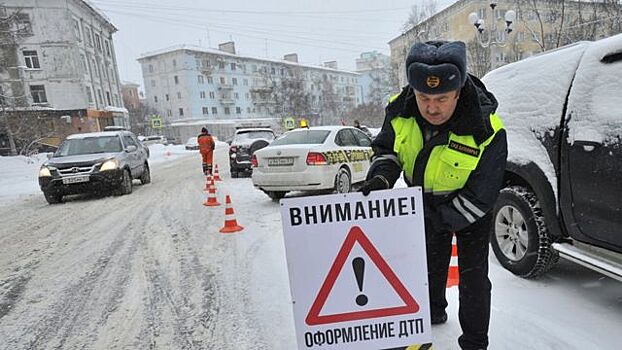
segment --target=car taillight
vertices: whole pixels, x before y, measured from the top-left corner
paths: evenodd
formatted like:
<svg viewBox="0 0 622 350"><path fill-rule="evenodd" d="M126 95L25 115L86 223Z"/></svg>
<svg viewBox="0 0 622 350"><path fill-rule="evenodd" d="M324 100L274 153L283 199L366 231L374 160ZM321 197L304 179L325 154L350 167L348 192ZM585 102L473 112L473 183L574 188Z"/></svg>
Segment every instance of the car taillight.
<svg viewBox="0 0 622 350"><path fill-rule="evenodd" d="M230 152L232 153L236 153L237 151L237 146L231 146L230 148Z"/></svg>
<svg viewBox="0 0 622 350"><path fill-rule="evenodd" d="M327 161L325 157L322 153L313 152L309 152L306 159L306 164L309 165L328 165Z"/></svg>
<svg viewBox="0 0 622 350"><path fill-rule="evenodd" d="M253 154L251 159L252 167L256 168L257 166L258 168L258 163L256 155Z"/></svg>

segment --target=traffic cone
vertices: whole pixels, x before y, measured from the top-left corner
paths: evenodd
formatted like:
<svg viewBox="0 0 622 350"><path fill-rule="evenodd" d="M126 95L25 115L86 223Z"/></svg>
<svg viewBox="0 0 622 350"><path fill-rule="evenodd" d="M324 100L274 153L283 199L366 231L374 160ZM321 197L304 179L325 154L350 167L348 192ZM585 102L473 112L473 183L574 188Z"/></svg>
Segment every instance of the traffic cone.
<svg viewBox="0 0 622 350"><path fill-rule="evenodd" d="M448 273L446 288L450 288L450 287L459 285L459 273L457 247L455 233L452 238L452 243L451 258Z"/></svg>
<svg viewBox="0 0 622 350"><path fill-rule="evenodd" d="M203 204L205 206L218 206L221 204L217 201L216 194L216 187L211 183L210 182L207 199Z"/></svg>
<svg viewBox="0 0 622 350"><path fill-rule="evenodd" d="M222 180L219 175L218 166L218 164L215 164L214 171L214 180L217 181L222 181Z"/></svg>
<svg viewBox="0 0 622 350"><path fill-rule="evenodd" d="M204 191L209 191L209 187L212 182L213 184L213 180L212 180L210 175L208 174L206 177L206 181Z"/></svg>
<svg viewBox="0 0 622 350"><path fill-rule="evenodd" d="M238 225L234 215L234 211L231 205L231 200L229 195L226 195L225 219L224 227L220 229L220 233L231 233L243 230L243 227Z"/></svg>

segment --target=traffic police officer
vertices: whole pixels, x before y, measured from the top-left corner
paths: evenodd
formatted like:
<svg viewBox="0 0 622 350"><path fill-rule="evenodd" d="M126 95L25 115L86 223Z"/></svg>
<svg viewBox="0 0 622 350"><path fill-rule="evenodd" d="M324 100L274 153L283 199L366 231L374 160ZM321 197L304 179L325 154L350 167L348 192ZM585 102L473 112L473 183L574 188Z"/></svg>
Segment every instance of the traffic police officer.
<svg viewBox="0 0 622 350"><path fill-rule="evenodd" d="M490 313L491 284L488 278L488 247L491 224L491 212L502 184L507 154L506 136L501 119L495 113L497 101L480 80L466 73L466 51L464 42L434 42L413 44L406 60L408 84L401 93L391 98L386 110L386 117L381 131L372 144L374 154L366 182L359 189L366 195L371 191L392 188L402 172L408 186L422 186L424 190L424 210L430 301L432 324L443 323L447 321L445 288L451 253L451 243L453 232L457 238L460 279L459 286L459 319L463 333L457 341L464 350L487 348Z"/></svg>

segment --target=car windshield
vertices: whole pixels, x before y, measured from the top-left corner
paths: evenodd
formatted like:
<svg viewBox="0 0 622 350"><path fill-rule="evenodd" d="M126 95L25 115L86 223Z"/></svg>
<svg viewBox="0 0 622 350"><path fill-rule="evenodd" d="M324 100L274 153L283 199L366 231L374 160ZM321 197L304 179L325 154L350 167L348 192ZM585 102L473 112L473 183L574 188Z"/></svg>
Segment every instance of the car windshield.
<svg viewBox="0 0 622 350"><path fill-rule="evenodd" d="M120 152L122 150L122 146L119 137L115 136L103 136L101 137L90 137L74 139L68 139L63 142L55 155L60 157L67 156L87 154L108 153Z"/></svg>
<svg viewBox="0 0 622 350"><path fill-rule="evenodd" d="M239 142L247 140L256 139L262 139L273 140L275 137L273 132L267 131L244 131L246 132L241 132L236 134L233 141L235 142Z"/></svg>
<svg viewBox="0 0 622 350"><path fill-rule="evenodd" d="M330 133L330 131L326 130L307 130L305 131L295 131L286 133L279 138L275 140L271 143L271 146L283 145L296 144L322 144Z"/></svg>

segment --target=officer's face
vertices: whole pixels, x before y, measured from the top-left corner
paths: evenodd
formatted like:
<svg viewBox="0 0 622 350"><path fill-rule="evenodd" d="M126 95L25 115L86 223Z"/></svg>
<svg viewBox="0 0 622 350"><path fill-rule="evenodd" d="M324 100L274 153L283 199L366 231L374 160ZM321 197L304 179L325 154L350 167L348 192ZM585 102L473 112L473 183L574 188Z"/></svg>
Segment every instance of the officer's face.
<svg viewBox="0 0 622 350"><path fill-rule="evenodd" d="M442 125L450 119L456 107L459 96L459 91L457 90L441 94L427 94L417 91L415 91L416 100L419 110L426 121L433 125Z"/></svg>

